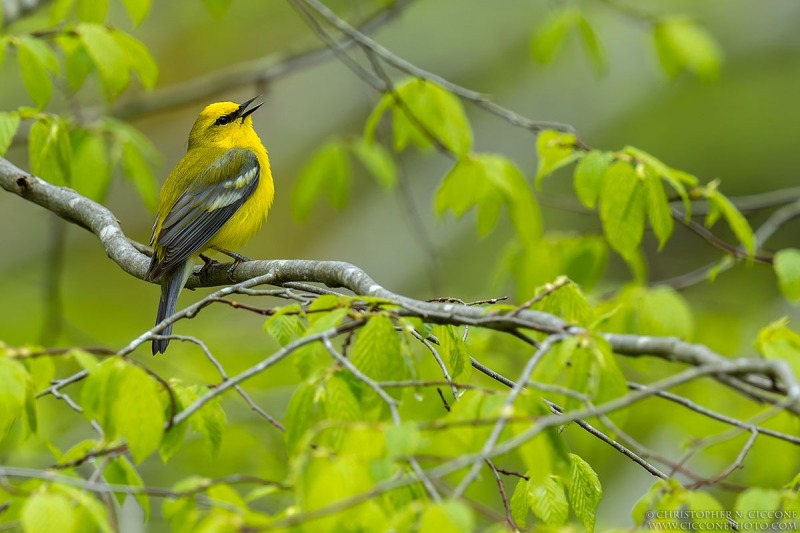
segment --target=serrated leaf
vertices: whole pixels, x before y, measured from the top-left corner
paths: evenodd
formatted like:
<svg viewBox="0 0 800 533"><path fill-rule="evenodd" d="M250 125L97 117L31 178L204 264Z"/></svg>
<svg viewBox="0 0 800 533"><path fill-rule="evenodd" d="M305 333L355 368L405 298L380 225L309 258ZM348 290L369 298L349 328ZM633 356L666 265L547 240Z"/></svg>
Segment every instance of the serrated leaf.
<svg viewBox="0 0 800 533"><path fill-rule="evenodd" d="M117 43L124 54L127 60L128 67L136 72L143 86L147 90L151 90L155 87L158 77L158 67L155 60L146 46L140 41L129 34L118 30L113 30L111 35ZM143 0L134 0L140 2Z"/></svg>
<svg viewBox="0 0 800 533"><path fill-rule="evenodd" d="M671 77L675 77L683 71L687 70L703 80L712 80L717 78L722 60L722 53L719 46L706 30L688 18L670 18L661 20L653 27L653 36L659 60L665 72Z"/></svg>
<svg viewBox="0 0 800 533"><path fill-rule="evenodd" d="M103 137L84 129L77 129L70 132L72 154L70 175L72 179L71 185L79 193L97 202L102 202L105 198L111 179L111 166L107 147Z"/></svg>
<svg viewBox="0 0 800 533"><path fill-rule="evenodd" d="M752 230L746 219L730 200L715 189L706 191L706 197L709 201L710 207L706 220L706 227L712 227L715 218L721 214L725 219L734 234L750 256L754 255L755 251L755 238Z"/></svg>
<svg viewBox="0 0 800 533"><path fill-rule="evenodd" d="M70 183L71 157L71 147L66 125L57 117L46 116L35 122L31 127L28 140L29 148L29 156L31 171L40 178L56 185L65 185Z"/></svg>
<svg viewBox="0 0 800 533"><path fill-rule="evenodd" d="M318 419L320 407L317 391L319 382L318 378L313 378L300 383L296 388L289 401L284 421L286 429L285 436L287 451L290 457L294 455L305 434Z"/></svg>
<svg viewBox="0 0 800 533"><path fill-rule="evenodd" d="M283 314L281 315L275 315L269 318L265 323L265 329L278 343L282 347L284 347L304 334L306 330L306 328L300 317L296 315Z"/></svg>
<svg viewBox="0 0 800 533"><path fill-rule="evenodd" d="M510 500L510 508L512 516L517 525L523 528L526 526L528 514L530 507L528 501L528 480L520 478L517 484Z"/></svg>
<svg viewBox="0 0 800 533"><path fill-rule="evenodd" d="M639 247L644 233L645 211L645 196L643 184L631 166L627 162L618 161L610 166L604 176L600 199L600 217L603 224L604 233L611 247L623 255L633 252Z"/></svg>
<svg viewBox="0 0 800 533"><path fill-rule="evenodd" d="M49 492L37 491L26 500L21 512L21 523L25 533L51 533L55 531L66 533L76 533L80 530L78 516L75 508L65 496Z"/></svg>
<svg viewBox="0 0 800 533"><path fill-rule="evenodd" d="M607 69L607 61L604 49L593 27L583 15L577 16L577 24L583 46L597 75L601 75L605 73Z"/></svg>
<svg viewBox="0 0 800 533"><path fill-rule="evenodd" d="M670 205L666 195L660 178L647 172L644 180L647 215L654 233L659 242L659 250L663 249L664 246L672 234L674 227Z"/></svg>
<svg viewBox="0 0 800 533"><path fill-rule="evenodd" d="M412 143L422 150L433 146L432 137L442 144L451 152L460 156L466 155L472 147L472 130L461 102L451 93L433 82L416 78L412 78L398 84L395 89L396 99L392 102L394 147L397 152L401 151ZM397 98L403 103L397 103Z"/></svg>
<svg viewBox="0 0 800 533"><path fill-rule="evenodd" d="M360 139L351 145L353 152L374 179L385 189L391 189L395 186L397 179L397 169L394 161L388 150L381 144L374 142L370 143L362 139Z"/></svg>
<svg viewBox="0 0 800 533"><path fill-rule="evenodd" d="M343 439L349 428L346 424L336 424L336 422L351 422L363 419L361 405L346 380L337 372L325 381L323 392L322 404L324 408L324 421L332 427L325 432L326 442L335 452L341 452Z"/></svg>
<svg viewBox="0 0 800 533"><path fill-rule="evenodd" d="M95 64L100 75L106 95L110 98L118 96L129 83L130 79L128 67L128 61L125 53L107 28L99 24L85 22L78 25L77 32L89 55Z"/></svg>
<svg viewBox="0 0 800 533"><path fill-rule="evenodd" d="M382 381L403 379L405 375L405 366L401 352L400 339L391 320L384 316L378 315L369 319L366 325L359 330L350 357L353 364L368 376L377 381Z"/></svg>
<svg viewBox="0 0 800 533"><path fill-rule="evenodd" d="M108 463L104 471L104 479L110 484L115 484L138 488L144 488L144 482L139 474L126 456L122 455ZM150 512L150 505L149 496L145 493L137 493L135 497L143 511L145 523L149 520ZM126 496L125 494L117 494L118 502L122 504Z"/></svg>
<svg viewBox="0 0 800 533"><path fill-rule="evenodd" d="M795 302L800 301L800 250L796 249L783 249L776 253L773 260L774 269L777 276L782 294L790 301Z"/></svg>
<svg viewBox="0 0 800 533"><path fill-rule="evenodd" d="M558 476L550 475L543 483L529 483L528 490L528 501L531 509L546 525L559 526L566 523L569 513L569 504L564 489L562 481Z"/></svg>
<svg viewBox="0 0 800 533"><path fill-rule="evenodd" d="M65 34L57 37L56 41L60 46L64 60L65 74L68 86L72 91L76 91L82 87L88 75L94 68L94 63L80 39L72 34Z"/></svg>
<svg viewBox="0 0 800 533"><path fill-rule="evenodd" d="M539 28L535 32L531 41L530 49L532 57L541 64L547 64L551 62L567 34L574 26L579 18L579 11L572 8L566 8L548 16Z"/></svg>
<svg viewBox="0 0 800 533"><path fill-rule="evenodd" d="M15 112L0 112L0 156L4 155L10 145L19 126L20 120L19 114Z"/></svg>
<svg viewBox="0 0 800 533"><path fill-rule="evenodd" d="M140 463L159 447L163 434L165 421L156 382L141 368L128 364L123 371L123 375L114 392L113 403L115 426L121 436L125 437L128 447L135 462Z"/></svg>
<svg viewBox="0 0 800 533"><path fill-rule="evenodd" d="M27 416L26 407L28 401L28 390L32 385L30 376L23 365L7 357L0 357L0 443L5 438L14 422Z"/></svg>
<svg viewBox="0 0 800 533"><path fill-rule="evenodd" d="M643 292L637 305L639 318L638 332L644 335L661 336L672 336L688 340L692 339L694 331L694 320L691 308L681 294L670 287L660 286Z"/></svg>
<svg viewBox="0 0 800 533"><path fill-rule="evenodd" d="M576 194L581 202L589 209L594 209L598 198L602 189L603 179L606 172L614 159L613 153L601 151L591 151L582 158L575 167L574 174L574 187Z"/></svg>
<svg viewBox="0 0 800 533"><path fill-rule="evenodd" d="M770 324L759 331L755 344L757 349L766 359L783 361L789 364L796 376L800 374L800 336L788 327L789 319L785 317Z"/></svg>
<svg viewBox="0 0 800 533"><path fill-rule="evenodd" d="M143 21L150 9L152 0L123 0L123 3L128 14L134 24L138 25Z"/></svg>
<svg viewBox="0 0 800 533"><path fill-rule="evenodd" d="M325 193L334 207L340 210L346 205L352 180L352 172L347 147L339 140L333 140L326 143L317 150L306 165L297 181L293 197L292 207L295 218L299 220L304 220L308 218L318 198Z"/></svg>
<svg viewBox="0 0 800 533"><path fill-rule="evenodd" d="M433 333L439 341L439 353L450 373L452 379L456 381L467 381L468 374L471 370L471 365L466 347L462 339L457 333L453 326L445 325L435 325L433 329Z"/></svg>
<svg viewBox="0 0 800 533"><path fill-rule="evenodd" d="M78 17L82 22L99 24L104 22L108 12L109 4L109 0L78 0Z"/></svg>
<svg viewBox="0 0 800 533"><path fill-rule="evenodd" d="M43 108L51 98L53 90L53 83L48 72L57 72L58 68L57 58L51 49L41 40L26 36L20 36L17 42L18 63L21 76L27 92L39 109Z"/></svg>
<svg viewBox="0 0 800 533"><path fill-rule="evenodd" d="M594 530L596 515L596 509L602 497L602 488L598 476L587 462L577 455L569 454L571 464L570 477L568 487L568 495L570 504L574 513L590 533Z"/></svg>
<svg viewBox="0 0 800 533"><path fill-rule="evenodd" d="M537 137L537 145L538 167L535 183L537 190L541 188L542 180L556 170L573 162L582 156L583 152L577 151L575 146L576 138L575 134L561 132L553 130L546 130L539 133Z"/></svg>

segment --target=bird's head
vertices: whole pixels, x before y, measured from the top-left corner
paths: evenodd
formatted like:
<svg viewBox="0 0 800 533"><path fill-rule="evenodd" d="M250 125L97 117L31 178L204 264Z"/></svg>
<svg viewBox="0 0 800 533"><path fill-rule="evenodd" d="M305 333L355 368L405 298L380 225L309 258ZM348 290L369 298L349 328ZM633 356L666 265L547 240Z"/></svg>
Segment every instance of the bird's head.
<svg viewBox="0 0 800 533"><path fill-rule="evenodd" d="M260 103L251 107L250 105L256 97L239 104L232 102L221 102L213 103L205 107L196 120L190 133L189 140L189 147L204 145L219 145L227 148L247 145L249 138L255 134L251 114L263 104Z"/></svg>

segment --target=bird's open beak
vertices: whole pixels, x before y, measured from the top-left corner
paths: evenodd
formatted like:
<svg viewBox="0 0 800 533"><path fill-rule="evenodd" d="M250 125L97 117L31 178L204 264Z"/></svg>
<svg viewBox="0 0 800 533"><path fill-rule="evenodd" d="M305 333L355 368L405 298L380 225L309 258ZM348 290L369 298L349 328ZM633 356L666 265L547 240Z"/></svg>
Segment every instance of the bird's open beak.
<svg viewBox="0 0 800 533"><path fill-rule="evenodd" d="M257 110L263 103L263 102L256 105L248 109L248 106L259 96L256 96L240 104L238 111L239 117L243 120L248 116Z"/></svg>

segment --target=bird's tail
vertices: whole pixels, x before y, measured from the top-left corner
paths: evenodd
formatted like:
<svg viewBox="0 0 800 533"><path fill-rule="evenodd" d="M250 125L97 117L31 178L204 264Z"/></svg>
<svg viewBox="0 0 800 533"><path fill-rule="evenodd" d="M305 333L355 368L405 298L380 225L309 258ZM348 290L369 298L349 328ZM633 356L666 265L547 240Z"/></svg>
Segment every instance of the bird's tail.
<svg viewBox="0 0 800 533"><path fill-rule="evenodd" d="M156 325L160 324L164 319L174 314L176 310L178 297L182 289L192 270L192 262L189 258L181 265L164 274L161 279L161 293L156 321ZM153 339L152 344L152 351L153 355L165 352L170 340L168 339ZM162 330L159 334L163 336L169 336L172 332L173 324L170 324Z"/></svg>

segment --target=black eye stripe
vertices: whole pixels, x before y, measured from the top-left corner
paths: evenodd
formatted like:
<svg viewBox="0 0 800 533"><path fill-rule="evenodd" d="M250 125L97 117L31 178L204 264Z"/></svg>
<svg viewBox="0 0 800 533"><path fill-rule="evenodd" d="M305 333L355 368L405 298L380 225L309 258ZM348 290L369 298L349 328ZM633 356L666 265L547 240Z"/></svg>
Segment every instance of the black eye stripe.
<svg viewBox="0 0 800 533"><path fill-rule="evenodd" d="M224 125L229 123L236 118L236 112L231 113L220 117L215 121L215 125Z"/></svg>

